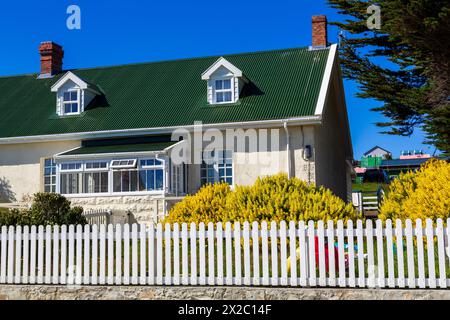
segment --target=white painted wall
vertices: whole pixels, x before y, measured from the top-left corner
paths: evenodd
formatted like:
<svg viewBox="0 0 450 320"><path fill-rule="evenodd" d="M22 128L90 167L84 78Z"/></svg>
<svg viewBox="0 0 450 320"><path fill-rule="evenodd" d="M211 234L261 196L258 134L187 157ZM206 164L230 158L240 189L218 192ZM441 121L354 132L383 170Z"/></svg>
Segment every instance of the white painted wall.
<svg viewBox="0 0 450 320"><path fill-rule="evenodd" d="M329 92L323 112L323 124L316 127L315 133L316 149L315 153L316 163L316 181L317 185L322 185L332 190L338 196L346 201L350 201L351 189L351 168L348 164L347 160L351 160L353 156L349 132L347 114L345 106L345 99L342 95L344 91L341 87L342 83L338 73L334 72L331 77Z"/></svg>
<svg viewBox="0 0 450 320"><path fill-rule="evenodd" d="M40 191L42 175L40 164L42 158L52 157L54 154L80 146L80 141L64 141L62 142L30 143L20 144L0 145L0 202L22 201L23 197ZM5 199L5 194L8 194L7 199Z"/></svg>

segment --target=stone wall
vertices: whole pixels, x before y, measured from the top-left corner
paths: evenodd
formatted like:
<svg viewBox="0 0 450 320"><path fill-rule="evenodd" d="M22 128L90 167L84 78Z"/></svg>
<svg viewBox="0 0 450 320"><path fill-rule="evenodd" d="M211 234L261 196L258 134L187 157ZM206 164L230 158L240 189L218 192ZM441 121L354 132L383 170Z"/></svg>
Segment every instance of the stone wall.
<svg viewBox="0 0 450 320"><path fill-rule="evenodd" d="M381 289L319 288L297 288L241 287L187 287L137 286L81 286L77 287L54 285L0 285L0 300L74 300L134 300L138 299L147 300L158 300L167 299L171 300L184 299L257 300L352 300L356 299L361 300L430 300L441 299L450 300L450 290L421 290Z"/></svg>
<svg viewBox="0 0 450 320"><path fill-rule="evenodd" d="M132 215L131 222L148 223L153 222L157 222L159 218L164 215L164 198L160 196L142 195L144 196L113 196L81 197L68 197L73 206L80 206L87 210L95 209L96 210L111 210L114 216L115 212L122 214L127 211L131 211ZM171 203L167 202L168 206Z"/></svg>

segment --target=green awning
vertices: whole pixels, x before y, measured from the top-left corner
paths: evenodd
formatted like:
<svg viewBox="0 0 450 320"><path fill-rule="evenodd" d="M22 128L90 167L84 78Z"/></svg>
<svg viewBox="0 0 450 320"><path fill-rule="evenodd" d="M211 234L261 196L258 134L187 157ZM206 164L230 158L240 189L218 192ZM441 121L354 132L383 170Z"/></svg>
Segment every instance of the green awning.
<svg viewBox="0 0 450 320"><path fill-rule="evenodd" d="M179 141L160 141L166 139L153 139L154 141L147 141L150 139L141 139L141 141L135 139L131 140L131 139L126 140L122 139L112 139L108 140L87 141L83 142L81 147L58 154L56 157L94 155L105 154L128 153L155 152L161 151L177 143Z"/></svg>

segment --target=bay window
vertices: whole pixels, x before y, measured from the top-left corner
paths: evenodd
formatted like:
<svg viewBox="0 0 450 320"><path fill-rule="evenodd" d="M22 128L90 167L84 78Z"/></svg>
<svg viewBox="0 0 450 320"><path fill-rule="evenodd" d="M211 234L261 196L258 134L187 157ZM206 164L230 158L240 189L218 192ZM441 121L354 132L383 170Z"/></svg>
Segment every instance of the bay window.
<svg viewBox="0 0 450 320"><path fill-rule="evenodd" d="M70 162L63 162L58 165L59 171L59 192L66 195L77 194L103 194L151 192L164 190L165 183L164 172L165 165L163 160L152 158L146 158L144 159L130 159L98 160Z"/></svg>

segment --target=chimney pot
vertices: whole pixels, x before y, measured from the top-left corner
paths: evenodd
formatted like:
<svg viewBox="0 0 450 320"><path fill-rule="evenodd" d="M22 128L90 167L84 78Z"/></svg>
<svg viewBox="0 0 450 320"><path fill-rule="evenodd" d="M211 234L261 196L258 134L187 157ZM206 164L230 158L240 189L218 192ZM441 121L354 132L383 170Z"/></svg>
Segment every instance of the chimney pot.
<svg viewBox="0 0 450 320"><path fill-rule="evenodd" d="M40 73L39 78L45 78L50 77L59 73L62 71L62 67L64 52L61 46L51 41L41 42L39 47L40 59Z"/></svg>
<svg viewBox="0 0 450 320"><path fill-rule="evenodd" d="M327 17L324 15L315 15L317 16L312 16L312 48L323 48L327 47L328 43L327 34Z"/></svg>

